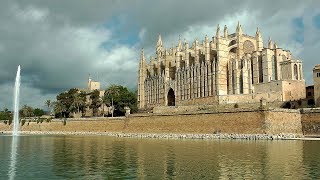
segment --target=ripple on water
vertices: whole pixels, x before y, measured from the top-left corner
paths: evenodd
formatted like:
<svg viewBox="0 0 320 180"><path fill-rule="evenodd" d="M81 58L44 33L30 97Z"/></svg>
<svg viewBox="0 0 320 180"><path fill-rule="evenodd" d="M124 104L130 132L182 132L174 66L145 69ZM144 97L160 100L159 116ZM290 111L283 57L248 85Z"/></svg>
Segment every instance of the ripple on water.
<svg viewBox="0 0 320 180"><path fill-rule="evenodd" d="M125 138L116 138L101 136L38 136L21 136L17 150L16 179L45 179L49 177L53 179L102 179L106 178L133 179L245 179L318 179L320 175L320 141L267 141L211 140L180 140ZM10 164L11 136L0 136L1 147L0 158L0 174L8 174L7 170Z"/></svg>

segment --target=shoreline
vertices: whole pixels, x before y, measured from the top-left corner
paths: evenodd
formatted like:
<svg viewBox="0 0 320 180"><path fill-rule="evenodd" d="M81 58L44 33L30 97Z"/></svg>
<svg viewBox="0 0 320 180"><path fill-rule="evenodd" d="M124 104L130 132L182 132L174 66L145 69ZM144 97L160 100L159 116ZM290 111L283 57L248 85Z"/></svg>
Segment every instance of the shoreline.
<svg viewBox="0 0 320 180"><path fill-rule="evenodd" d="M80 135L86 136L86 135L115 137L120 138L129 138L152 139L197 139L202 140L200 139L207 140L219 139L240 140L320 140L320 138L301 136L303 135L287 134L227 134L223 133L217 134L186 134L178 133L180 134L172 133L134 133L112 132L101 132L79 131L72 132L70 131L20 131L20 135L71 135L82 136ZM12 135L12 131L0 131L1 135L2 134Z"/></svg>

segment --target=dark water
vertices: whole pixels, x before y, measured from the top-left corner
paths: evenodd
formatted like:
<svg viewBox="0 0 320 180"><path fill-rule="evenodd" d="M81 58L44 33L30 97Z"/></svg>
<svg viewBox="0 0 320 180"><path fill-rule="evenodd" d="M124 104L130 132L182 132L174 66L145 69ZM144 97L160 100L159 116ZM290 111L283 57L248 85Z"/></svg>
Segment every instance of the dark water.
<svg viewBox="0 0 320 180"><path fill-rule="evenodd" d="M320 141L255 141L233 140L175 140L137 139L115 138L99 136L34 136L21 136L18 142L14 179L320 179ZM12 136L0 136L0 179L9 179L12 160L11 155Z"/></svg>

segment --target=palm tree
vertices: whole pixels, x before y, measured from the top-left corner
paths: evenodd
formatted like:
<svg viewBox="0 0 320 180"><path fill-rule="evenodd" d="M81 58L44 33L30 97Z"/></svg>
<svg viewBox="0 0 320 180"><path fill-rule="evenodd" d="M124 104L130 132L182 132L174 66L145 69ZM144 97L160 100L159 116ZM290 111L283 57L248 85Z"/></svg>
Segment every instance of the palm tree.
<svg viewBox="0 0 320 180"><path fill-rule="evenodd" d="M111 103L112 111L111 109L112 117L113 117L114 110L113 97L119 95L120 93L119 87L118 86L113 84L113 85L110 86L105 92L105 99L104 97L105 102L107 101L107 97L111 97Z"/></svg>
<svg viewBox="0 0 320 180"><path fill-rule="evenodd" d="M73 105L77 110L78 114L80 112L80 108L85 105L85 100L82 96L81 98L81 94L79 93L75 93L73 96Z"/></svg>
<svg viewBox="0 0 320 180"><path fill-rule="evenodd" d="M47 107L49 115L51 111L50 110L50 106L51 108L52 104L51 100L47 100L46 99L45 104Z"/></svg>
<svg viewBox="0 0 320 180"><path fill-rule="evenodd" d="M66 108L65 110L65 106L60 102L58 101L53 103L54 105L54 111L56 114L60 114L62 118L62 113L65 112Z"/></svg>
<svg viewBox="0 0 320 180"><path fill-rule="evenodd" d="M22 115L25 117L29 117L33 116L33 108L27 105L23 105L22 110Z"/></svg>

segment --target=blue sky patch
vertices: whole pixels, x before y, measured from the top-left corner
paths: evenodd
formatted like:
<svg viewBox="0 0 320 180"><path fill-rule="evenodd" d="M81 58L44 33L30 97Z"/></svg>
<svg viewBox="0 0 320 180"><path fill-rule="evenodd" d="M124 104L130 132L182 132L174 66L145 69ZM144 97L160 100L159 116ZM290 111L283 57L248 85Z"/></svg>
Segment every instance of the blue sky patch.
<svg viewBox="0 0 320 180"><path fill-rule="evenodd" d="M319 14L313 17L313 23L316 28L320 29L320 14Z"/></svg>
<svg viewBox="0 0 320 180"><path fill-rule="evenodd" d="M107 42L102 45L104 48L110 48L117 44L122 44L131 45L129 46L136 44L139 40L139 33L140 29L139 28L135 23L130 21L128 16L124 15L119 15L121 16L116 16L112 18L104 24L104 27L111 31L112 35L111 40Z"/></svg>
<svg viewBox="0 0 320 180"><path fill-rule="evenodd" d="M292 25L295 31L294 30L293 38L294 40L300 43L303 43L304 41L304 25L303 18L301 17L297 17L292 20Z"/></svg>

